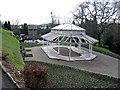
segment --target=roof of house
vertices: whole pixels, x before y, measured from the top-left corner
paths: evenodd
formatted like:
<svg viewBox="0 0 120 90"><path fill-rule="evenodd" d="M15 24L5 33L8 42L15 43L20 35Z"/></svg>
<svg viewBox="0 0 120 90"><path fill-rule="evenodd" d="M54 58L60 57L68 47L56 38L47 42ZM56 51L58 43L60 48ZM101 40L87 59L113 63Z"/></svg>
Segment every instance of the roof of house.
<svg viewBox="0 0 120 90"><path fill-rule="evenodd" d="M28 29L38 29L37 25L29 25L28 23Z"/></svg>

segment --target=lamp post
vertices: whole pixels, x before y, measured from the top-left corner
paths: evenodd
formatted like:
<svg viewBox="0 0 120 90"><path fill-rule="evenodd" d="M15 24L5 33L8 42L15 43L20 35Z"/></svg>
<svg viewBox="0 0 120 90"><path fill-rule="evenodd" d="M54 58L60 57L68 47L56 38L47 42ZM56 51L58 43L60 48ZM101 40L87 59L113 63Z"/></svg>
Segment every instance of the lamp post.
<svg viewBox="0 0 120 90"><path fill-rule="evenodd" d="M51 29L53 26L53 13L51 11Z"/></svg>

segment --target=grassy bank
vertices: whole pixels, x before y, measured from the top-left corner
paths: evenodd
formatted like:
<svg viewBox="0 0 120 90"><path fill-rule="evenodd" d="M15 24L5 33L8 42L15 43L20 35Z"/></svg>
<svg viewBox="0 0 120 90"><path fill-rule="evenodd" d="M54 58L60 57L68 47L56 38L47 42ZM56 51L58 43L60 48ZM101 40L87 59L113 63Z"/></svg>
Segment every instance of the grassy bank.
<svg viewBox="0 0 120 90"><path fill-rule="evenodd" d="M96 46L93 46L93 50L99 52L113 57L116 58L120 59L120 55L118 55L105 48L100 47Z"/></svg>
<svg viewBox="0 0 120 90"><path fill-rule="evenodd" d="M7 59L6 57L7 61L8 62L15 66L16 68L21 69L24 67L24 63L22 57L20 53L19 42L13 35L11 31L6 30L2 29L1 33L2 31L2 52L6 54L7 54Z"/></svg>
<svg viewBox="0 0 120 90"><path fill-rule="evenodd" d="M115 58L120 59L120 55L118 55L105 48L97 46L93 46L93 50L107 55L111 56ZM82 46L88 48L88 45L87 45Z"/></svg>
<svg viewBox="0 0 120 90"><path fill-rule="evenodd" d="M118 88L118 79L103 75L98 74L90 73L89 72L76 69L65 66L51 64L40 62L24 62L27 64L37 64L43 66L45 66L48 70L48 79L51 80L51 88Z"/></svg>

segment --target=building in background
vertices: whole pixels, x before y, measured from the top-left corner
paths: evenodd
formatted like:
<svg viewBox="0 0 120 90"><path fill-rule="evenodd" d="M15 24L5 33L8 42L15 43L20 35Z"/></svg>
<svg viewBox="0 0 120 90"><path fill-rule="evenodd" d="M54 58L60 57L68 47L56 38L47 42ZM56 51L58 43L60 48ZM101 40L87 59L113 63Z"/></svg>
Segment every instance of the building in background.
<svg viewBox="0 0 120 90"><path fill-rule="evenodd" d="M43 35L50 32L50 30L51 32L50 27L51 29L50 24L42 24L38 25L34 24L29 24L27 25L28 29L28 36L26 36L30 39L34 39L42 37L40 36ZM22 32L23 28L23 24L19 25L11 25L11 28L15 35L16 33L16 35L25 34L23 33Z"/></svg>
<svg viewBox="0 0 120 90"><path fill-rule="evenodd" d="M33 24L30 25L29 23L28 28L28 36L31 37L35 37L37 34L38 29L37 25L31 25Z"/></svg>

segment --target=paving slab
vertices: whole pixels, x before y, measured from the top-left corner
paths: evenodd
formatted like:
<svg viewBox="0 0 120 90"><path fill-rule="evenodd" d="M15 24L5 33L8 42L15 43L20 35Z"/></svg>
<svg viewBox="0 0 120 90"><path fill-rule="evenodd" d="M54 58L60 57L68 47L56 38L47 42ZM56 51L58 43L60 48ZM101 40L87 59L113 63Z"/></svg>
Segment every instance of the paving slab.
<svg viewBox="0 0 120 90"><path fill-rule="evenodd" d="M69 57L69 50L70 48L67 46L62 46L64 45L60 46L59 47L60 52L58 54L58 46L54 45L56 46L45 46L41 47L44 52L46 53L49 58L53 59L57 59L69 61L75 61L79 60L77 61L82 60L91 60L95 58L97 56L95 54L91 54L87 51L89 50L82 50L84 49L79 50L75 50L75 47L73 46L71 46L71 50L70 49L71 52L71 56Z"/></svg>

